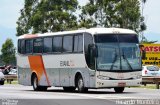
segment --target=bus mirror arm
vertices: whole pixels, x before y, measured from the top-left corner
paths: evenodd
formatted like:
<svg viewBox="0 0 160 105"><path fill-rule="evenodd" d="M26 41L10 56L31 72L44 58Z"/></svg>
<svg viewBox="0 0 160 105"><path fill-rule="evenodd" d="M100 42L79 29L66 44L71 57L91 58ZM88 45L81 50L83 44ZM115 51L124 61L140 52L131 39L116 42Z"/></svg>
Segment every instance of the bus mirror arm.
<svg viewBox="0 0 160 105"><path fill-rule="evenodd" d="M95 44L91 44L90 47L92 51L93 57L98 57L98 53L97 46Z"/></svg>

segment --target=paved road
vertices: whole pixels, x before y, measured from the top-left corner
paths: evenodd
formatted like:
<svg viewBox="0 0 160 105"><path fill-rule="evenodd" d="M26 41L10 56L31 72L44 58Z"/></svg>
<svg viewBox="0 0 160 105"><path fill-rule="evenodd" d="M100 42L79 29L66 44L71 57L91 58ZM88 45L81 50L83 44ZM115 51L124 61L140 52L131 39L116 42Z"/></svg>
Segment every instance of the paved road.
<svg viewBox="0 0 160 105"><path fill-rule="evenodd" d="M135 104L133 103L126 103L129 102L140 102L140 104L142 99L144 103L145 101L149 99L149 101L148 105L160 105L160 90L154 89L150 89L130 88L126 88L124 92L125 93L117 94L116 92L115 94L113 89L90 89L88 93L68 92L64 92L62 88L57 88L53 87L48 89L48 91L44 92L34 92L31 86L11 85L3 85L5 86L0 86L0 105L7 105L8 102L9 104L10 105L112 105L125 104L129 105L130 104Z"/></svg>

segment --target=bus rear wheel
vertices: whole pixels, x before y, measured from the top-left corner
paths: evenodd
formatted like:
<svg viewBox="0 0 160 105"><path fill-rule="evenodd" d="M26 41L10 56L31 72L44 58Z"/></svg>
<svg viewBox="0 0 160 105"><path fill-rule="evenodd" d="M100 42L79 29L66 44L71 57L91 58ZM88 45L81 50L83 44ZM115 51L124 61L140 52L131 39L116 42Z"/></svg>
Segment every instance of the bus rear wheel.
<svg viewBox="0 0 160 105"><path fill-rule="evenodd" d="M38 79L36 75L34 75L32 79L32 84L34 91L46 91L48 87L46 86L39 86L38 83Z"/></svg>
<svg viewBox="0 0 160 105"><path fill-rule="evenodd" d="M124 89L124 87L115 87L114 89L116 93L123 93Z"/></svg>
<svg viewBox="0 0 160 105"><path fill-rule="evenodd" d="M87 92L88 90L88 88L84 87L84 82L82 76L80 76L82 75L78 76L77 83L78 92L83 93L83 92Z"/></svg>

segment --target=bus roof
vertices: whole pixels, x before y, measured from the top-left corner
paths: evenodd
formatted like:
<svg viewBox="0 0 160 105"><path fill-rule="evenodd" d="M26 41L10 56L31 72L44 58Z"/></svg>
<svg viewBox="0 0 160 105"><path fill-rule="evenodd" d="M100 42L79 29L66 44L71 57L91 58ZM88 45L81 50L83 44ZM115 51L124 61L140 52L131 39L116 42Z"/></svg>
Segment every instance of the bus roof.
<svg viewBox="0 0 160 105"><path fill-rule="evenodd" d="M91 28L89 29L81 29L70 31L64 31L56 32L48 33L38 34L40 33L36 34L25 34L18 37L18 39L31 38L39 37L48 36L52 36L63 35L67 34L66 35L70 34L79 33L84 33L85 32L93 34L91 35L98 34L107 34L105 33L109 34L113 33L112 34L114 33L125 34L136 34L136 32L132 30L120 28Z"/></svg>

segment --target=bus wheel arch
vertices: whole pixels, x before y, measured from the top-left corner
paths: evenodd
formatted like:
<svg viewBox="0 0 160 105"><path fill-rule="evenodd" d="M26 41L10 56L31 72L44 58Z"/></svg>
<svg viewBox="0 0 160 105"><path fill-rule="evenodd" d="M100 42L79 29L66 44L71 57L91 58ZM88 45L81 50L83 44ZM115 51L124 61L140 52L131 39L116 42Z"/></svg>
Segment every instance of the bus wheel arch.
<svg viewBox="0 0 160 105"><path fill-rule="evenodd" d="M38 85L38 78L36 73L34 71L31 76L31 85L32 85L34 90L36 91L39 90Z"/></svg>
<svg viewBox="0 0 160 105"><path fill-rule="evenodd" d="M31 76L31 84L33 87L34 91L46 91L48 87L46 86L39 86L39 83L37 74L34 72L33 72Z"/></svg>
<svg viewBox="0 0 160 105"><path fill-rule="evenodd" d="M80 72L77 72L75 76L75 87L79 88L78 89L78 92L82 93L83 92L87 92L88 91L88 87L87 89L84 84L84 80Z"/></svg>

